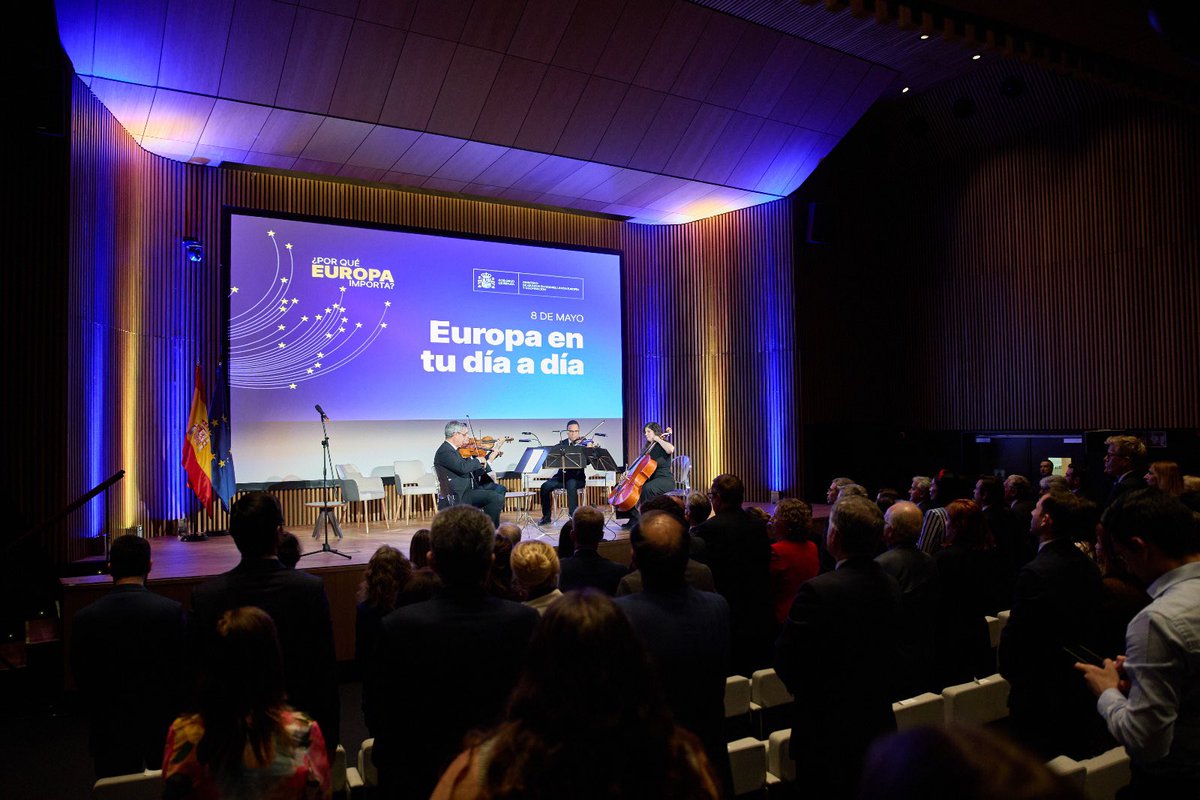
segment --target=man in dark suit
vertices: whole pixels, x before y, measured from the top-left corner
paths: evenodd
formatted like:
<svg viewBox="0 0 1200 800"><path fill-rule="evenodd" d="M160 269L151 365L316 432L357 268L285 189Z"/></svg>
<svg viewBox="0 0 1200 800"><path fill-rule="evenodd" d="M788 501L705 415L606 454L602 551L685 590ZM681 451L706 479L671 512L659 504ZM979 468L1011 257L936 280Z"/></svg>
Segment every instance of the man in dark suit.
<svg viewBox="0 0 1200 800"><path fill-rule="evenodd" d="M897 583L872 557L879 549L884 520L876 504L866 497L847 496L833 507L825 544L837 562L837 569L802 583L777 644L776 671L796 699L790 748L797 763L797 774L807 776L806 792L816 798L851 798L865 752L873 739L896 729L892 710L893 668L898 659L897 641L901 616L901 592Z"/></svg>
<svg viewBox="0 0 1200 800"><path fill-rule="evenodd" d="M1028 525L1022 525L1020 518L1004 503L1004 486L1000 479L991 475L983 475L976 481L974 499L980 506L995 541L998 555L1003 566L1003 575L998 586L999 596L995 599L999 609L1006 609L1010 607L1017 574L1021 567L1034 556L1034 540Z"/></svg>
<svg viewBox="0 0 1200 800"><path fill-rule="evenodd" d="M252 492L241 497L232 507L229 530L242 557L235 569L202 583L192 593L193 638L200 659L209 650L219 619L226 610L253 605L267 611L276 625L283 659L285 689L290 705L313 716L319 725L330 753L334 752L340 736L340 703L336 685L334 641L329 603L322 579L306 572L285 567L276 557L283 526L282 513L276 497L265 492Z"/></svg>
<svg viewBox="0 0 1200 800"><path fill-rule="evenodd" d="M586 486L586 477L583 469L574 469L560 468L557 473L543 482L539 490L542 512L538 525L548 525L551 521L552 495L556 489L565 489L569 516L573 516L578 506L578 492ZM576 420L568 420L566 428L567 437L559 442L553 450L558 451L576 458L581 457L585 446L580 444L580 423Z"/></svg>
<svg viewBox="0 0 1200 800"><path fill-rule="evenodd" d="M631 532L631 544L642 574L643 591L616 599L617 605L626 613L654 659L669 706L677 722L699 737L713 766L728 789L732 787L724 733L724 688L728 673L730 630L729 605L721 595L689 588L684 579L684 569L688 559L687 531L679 519L663 511L645 512Z"/></svg>
<svg viewBox="0 0 1200 800"><path fill-rule="evenodd" d="M495 455L466 458L458 454L458 449L467 445L470 438L467 424L458 420L447 423L444 429L445 440L436 451L434 459L435 470L445 472L457 503L481 508L491 519L494 526L498 526L500 516L505 500L506 489L503 485L492 481L483 484L480 479L491 469L487 460Z"/></svg>
<svg viewBox="0 0 1200 800"><path fill-rule="evenodd" d="M1115 500L1127 492L1146 487L1146 483L1143 477L1147 452L1146 444L1138 437L1126 435L1108 437L1105 442L1106 452L1104 459L1104 473L1113 480L1107 496L1105 507L1111 506Z"/></svg>
<svg viewBox="0 0 1200 800"><path fill-rule="evenodd" d="M933 557L917 548L917 543L923 519L922 513L916 503L899 501L890 506L884 514L883 540L888 549L874 560L896 580L901 590L902 630L899 638L900 658L894 699L899 700L914 696L926 691L941 691L936 685L935 642L936 615L939 593L936 564Z"/></svg>
<svg viewBox="0 0 1200 800"><path fill-rule="evenodd" d="M152 565L150 542L135 536L120 536L112 542L109 564L114 585L110 593L79 611L72 620L70 660L74 677L88 710L91 724L89 746L98 778L161 768L165 734L179 710L179 689L185 631L182 604L148 591L144 584Z"/></svg>
<svg viewBox="0 0 1200 800"><path fill-rule="evenodd" d="M704 542L702 553L695 556L712 569L716 589L730 604L732 629L731 668L737 673L747 675L769 664L771 640L776 626L770 592L769 574L771 550L765 522L742 508L744 489L741 479L732 474L721 474L713 480L709 494L714 516L695 528L695 536Z"/></svg>
<svg viewBox="0 0 1200 800"><path fill-rule="evenodd" d="M431 565L442 581L442 590L428 601L399 608L384 618L370 673L372 706L365 709L368 728L375 734L374 757L383 798L428 798L441 772L461 749L463 737L472 729L494 723L501 717L506 699L516 681L530 636L540 617L536 611L521 604L487 595L483 585L493 560L494 533L490 521L480 510L465 505L438 512L431 526Z"/></svg>
<svg viewBox="0 0 1200 800"><path fill-rule="evenodd" d="M1012 686L1009 698L1010 722L1019 739L1048 759L1064 754L1077 758L1091 757L1104 749L1103 725L1093 710L1093 699L1072 668L1076 659L1064 650L1097 649L1100 626L1099 612L1104 594L1100 573L1092 560L1076 547L1075 540L1092 537L1098 513L1094 503L1066 492L1052 492L1039 499L1032 516L1032 530L1039 536L1039 550L1035 558L1020 570L1009 622L1001 633L1000 671Z"/></svg>
<svg viewBox="0 0 1200 800"><path fill-rule="evenodd" d="M561 560L559 586L562 592L590 587L595 588L611 596L615 595L619 582L629 572L627 567L600 556L597 549L603 535L604 518L600 511L589 505L577 509L572 519L571 537L575 548L572 556Z"/></svg>

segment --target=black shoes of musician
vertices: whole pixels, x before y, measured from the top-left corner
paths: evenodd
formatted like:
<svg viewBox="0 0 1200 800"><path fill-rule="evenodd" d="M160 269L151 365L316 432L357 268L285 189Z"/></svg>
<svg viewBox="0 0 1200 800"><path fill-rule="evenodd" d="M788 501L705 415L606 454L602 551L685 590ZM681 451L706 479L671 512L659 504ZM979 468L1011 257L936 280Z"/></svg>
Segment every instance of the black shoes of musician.
<svg viewBox="0 0 1200 800"><path fill-rule="evenodd" d="M627 530L631 529L634 525L634 521L630 520L620 526L622 530Z"/></svg>
<svg viewBox="0 0 1200 800"><path fill-rule="evenodd" d="M542 519L538 520L537 525L540 526L545 526L551 524L551 519L548 517L543 517Z"/></svg>

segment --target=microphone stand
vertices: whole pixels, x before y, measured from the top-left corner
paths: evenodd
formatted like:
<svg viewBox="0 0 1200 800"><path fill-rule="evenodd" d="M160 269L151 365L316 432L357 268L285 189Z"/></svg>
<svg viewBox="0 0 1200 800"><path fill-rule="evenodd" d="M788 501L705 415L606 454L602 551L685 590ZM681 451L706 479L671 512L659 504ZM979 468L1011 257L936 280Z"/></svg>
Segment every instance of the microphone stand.
<svg viewBox="0 0 1200 800"><path fill-rule="evenodd" d="M322 473L323 504L321 510L324 526L324 541L321 549L302 554L301 558L320 553L332 553L351 560L351 556L331 547L329 541L331 490L328 479L329 473L332 469L331 455L329 445L329 438L326 425L326 416L321 412L320 417L323 433L322 446L323 450Z"/></svg>

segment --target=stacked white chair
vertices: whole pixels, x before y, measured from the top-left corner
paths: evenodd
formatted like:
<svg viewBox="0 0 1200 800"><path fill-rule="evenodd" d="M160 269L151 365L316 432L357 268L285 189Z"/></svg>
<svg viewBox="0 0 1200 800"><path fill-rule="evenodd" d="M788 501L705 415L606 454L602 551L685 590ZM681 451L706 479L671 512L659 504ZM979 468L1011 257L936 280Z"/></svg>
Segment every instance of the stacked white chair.
<svg viewBox="0 0 1200 800"><path fill-rule="evenodd" d="M993 675L970 682L944 688L942 692L945 713L944 718L947 723L962 722L983 725L1007 717L1008 713L1007 703L1010 689L1008 681L998 674Z"/></svg>

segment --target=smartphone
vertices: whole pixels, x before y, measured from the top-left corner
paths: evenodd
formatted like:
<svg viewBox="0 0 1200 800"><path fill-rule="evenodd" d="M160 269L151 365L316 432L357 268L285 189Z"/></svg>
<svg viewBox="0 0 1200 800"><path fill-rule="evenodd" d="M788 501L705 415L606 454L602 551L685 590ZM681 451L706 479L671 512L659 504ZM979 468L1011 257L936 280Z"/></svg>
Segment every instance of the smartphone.
<svg viewBox="0 0 1200 800"><path fill-rule="evenodd" d="M1095 666L1102 667L1105 659L1081 644L1072 646L1063 646L1063 651L1069 655L1075 662L1091 664Z"/></svg>

